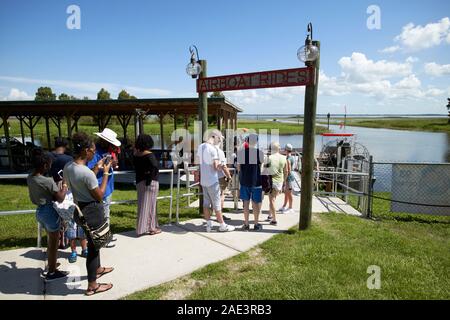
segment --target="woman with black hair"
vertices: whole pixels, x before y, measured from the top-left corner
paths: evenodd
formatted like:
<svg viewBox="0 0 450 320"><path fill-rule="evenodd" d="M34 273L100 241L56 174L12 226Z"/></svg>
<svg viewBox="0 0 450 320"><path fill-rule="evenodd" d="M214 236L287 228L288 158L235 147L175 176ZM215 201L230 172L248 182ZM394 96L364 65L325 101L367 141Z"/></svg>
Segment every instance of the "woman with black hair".
<svg viewBox="0 0 450 320"><path fill-rule="evenodd" d="M74 161L65 165L63 173L64 179L68 184L73 194L74 200L82 211L87 223L89 227L95 229L104 223L105 220L102 200L106 189L111 163L104 164L104 159L99 160L92 171L86 165L93 157L96 149L95 142L84 133L77 133L72 137L74 156ZM101 267L100 260L100 251L96 249L92 240L88 237L88 251L86 259L86 263L88 278L88 287L85 294L89 296L98 293L104 292L112 288L112 283L97 283L97 279L103 275L112 272L114 268L105 267ZM101 186L98 185L96 174L101 168L105 171Z"/></svg>
<svg viewBox="0 0 450 320"><path fill-rule="evenodd" d="M36 214L36 220L46 229L48 236L47 252L48 264L48 271L44 279L48 282L66 277L68 272L59 271L56 267L58 243L59 239L59 232L61 228L61 219L53 206L53 201L63 202L67 191L67 186L62 185L62 189L59 189L54 181L51 177L46 177L45 174L50 170L52 163L52 158L50 154L38 148L32 151L32 158L33 172L27 178L27 182L30 198L33 204L37 205Z"/></svg>
<svg viewBox="0 0 450 320"><path fill-rule="evenodd" d="M154 143L150 135L142 134L138 136L135 145L135 151L133 159L136 175L136 183L138 198L138 210L137 225L136 229L137 235L142 235L146 234L153 235L161 233L158 222L156 210L156 204L159 188L158 176L159 170L158 161L153 153L150 151Z"/></svg>

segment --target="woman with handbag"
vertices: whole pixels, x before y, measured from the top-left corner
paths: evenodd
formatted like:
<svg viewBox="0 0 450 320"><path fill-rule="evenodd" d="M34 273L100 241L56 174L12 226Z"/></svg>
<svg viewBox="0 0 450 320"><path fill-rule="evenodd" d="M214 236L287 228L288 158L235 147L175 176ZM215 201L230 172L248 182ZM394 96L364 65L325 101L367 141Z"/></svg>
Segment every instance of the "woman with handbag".
<svg viewBox="0 0 450 320"><path fill-rule="evenodd" d="M138 201L138 210L136 232L138 236L147 234L149 235L153 235L161 233L161 229L159 227L156 209L156 204L159 188L158 176L159 170L158 161L154 154L150 151L154 144L151 135L142 134L138 136L135 145L135 151L133 159L136 175L136 182Z"/></svg>
<svg viewBox="0 0 450 320"><path fill-rule="evenodd" d="M95 151L95 145L92 139L88 137L85 133L77 133L72 137L74 156L74 161L67 164L64 168L64 179L72 191L75 202L81 210L87 226L90 229L85 231L88 241L88 254L86 259L86 263L88 278L88 287L85 294L89 296L98 293L104 292L111 289L113 285L110 283L97 283L97 279L103 275L112 272L114 268L105 267L101 267L100 260L100 250L89 231L94 230L105 224L105 220L102 200L106 189L111 162L104 164L102 158L91 171L85 164L93 158ZM99 170L104 170L104 176L101 186L98 185L96 174ZM77 220L76 213L74 219Z"/></svg>

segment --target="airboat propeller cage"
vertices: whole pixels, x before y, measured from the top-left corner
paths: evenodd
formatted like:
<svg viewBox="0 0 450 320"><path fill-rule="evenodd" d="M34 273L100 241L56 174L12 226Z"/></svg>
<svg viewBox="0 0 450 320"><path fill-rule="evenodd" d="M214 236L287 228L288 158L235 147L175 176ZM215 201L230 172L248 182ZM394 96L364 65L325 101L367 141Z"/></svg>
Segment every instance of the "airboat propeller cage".
<svg viewBox="0 0 450 320"><path fill-rule="evenodd" d="M369 153L366 147L354 141L347 141L347 138L356 136L352 133L322 133L321 137L334 137L335 139L323 145L322 149L318 158L319 166L325 168L332 168L335 170L348 170L345 159L349 158L353 164L361 168L360 161L369 159Z"/></svg>

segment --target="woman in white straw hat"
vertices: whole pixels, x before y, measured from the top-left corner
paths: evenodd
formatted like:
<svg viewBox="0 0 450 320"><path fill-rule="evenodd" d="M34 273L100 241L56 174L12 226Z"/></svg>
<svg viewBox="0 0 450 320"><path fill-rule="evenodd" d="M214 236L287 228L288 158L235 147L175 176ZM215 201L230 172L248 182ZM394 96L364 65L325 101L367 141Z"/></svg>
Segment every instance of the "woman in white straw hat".
<svg viewBox="0 0 450 320"><path fill-rule="evenodd" d="M101 133L95 133L99 138L96 142L96 151L93 158L87 164L88 167L93 170L97 177L99 185L101 184L105 173L103 169L98 167L97 164L102 158L107 164L110 160L112 162L111 167L108 173L109 177L106 190L103 196L103 201L105 214L105 218L110 222L110 207L112 195L114 188L114 174L113 168L118 168L117 163L117 156L116 156L120 149L121 143L117 138L117 134L112 130L106 127Z"/></svg>

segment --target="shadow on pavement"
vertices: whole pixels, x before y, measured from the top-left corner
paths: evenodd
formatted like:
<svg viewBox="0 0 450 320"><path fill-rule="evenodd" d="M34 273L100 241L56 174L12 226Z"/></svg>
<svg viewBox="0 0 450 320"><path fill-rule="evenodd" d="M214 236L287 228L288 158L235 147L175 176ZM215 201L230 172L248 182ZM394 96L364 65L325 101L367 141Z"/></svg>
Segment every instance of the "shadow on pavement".
<svg viewBox="0 0 450 320"><path fill-rule="evenodd" d="M0 265L0 293L11 295L18 294L36 296L36 299L43 295L44 290L43 279L41 276L43 269L38 267L34 268L18 268L16 262L5 261L4 263Z"/></svg>

